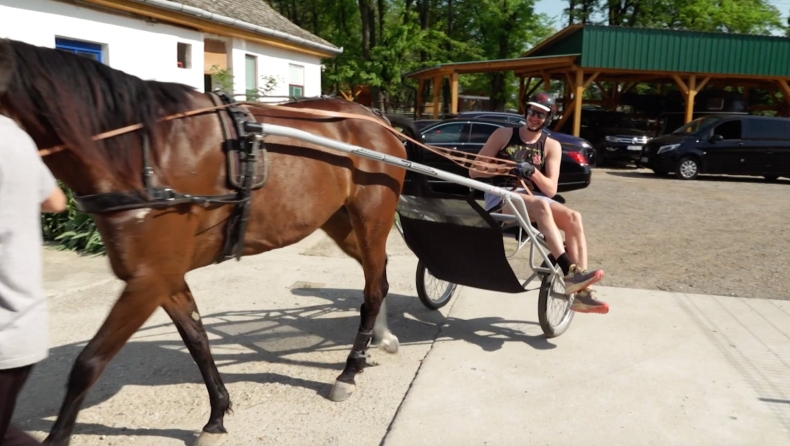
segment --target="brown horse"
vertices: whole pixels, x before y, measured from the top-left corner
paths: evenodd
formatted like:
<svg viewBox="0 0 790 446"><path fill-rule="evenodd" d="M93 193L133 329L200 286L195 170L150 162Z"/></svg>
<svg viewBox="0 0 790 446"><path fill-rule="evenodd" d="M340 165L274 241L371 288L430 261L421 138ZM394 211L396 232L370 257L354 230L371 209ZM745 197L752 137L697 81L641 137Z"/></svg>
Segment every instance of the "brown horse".
<svg viewBox="0 0 790 446"><path fill-rule="evenodd" d="M236 192L228 183L221 119L232 128L230 116L222 109L178 119L162 120L166 116L214 106L210 96L179 84L145 81L87 59L61 51L0 39L0 107L29 133L40 149L63 145L68 149L44 157L54 175L80 196L132 190L144 195L142 176L144 154L150 152L153 185L191 194L220 195ZM125 343L159 306L170 316L203 376L210 397L211 413L197 443L206 444L225 440L224 415L231 403L214 362L197 307L184 276L188 271L221 261L227 225L236 205L181 202L167 207L147 207L94 214L114 274L127 284L100 329L74 362L68 382L67 393L47 442L54 445L67 445L86 394ZM388 290L385 243L393 223L397 203L404 181L404 170L379 162L350 156L288 138L266 136L269 165L268 179L263 187L252 192L248 226L243 241L243 255L254 255L293 244L321 228L350 256L358 260L364 271L365 283L360 325L345 367L333 386L330 399L341 402L353 393L355 375L363 369L370 340L397 352L397 340L386 328L386 311L379 312ZM405 145L383 125L363 119L312 117L294 110L301 108L376 117L364 107L343 100L321 99L252 109L258 121L287 126L405 159ZM92 136L140 123L143 129L97 140Z"/></svg>

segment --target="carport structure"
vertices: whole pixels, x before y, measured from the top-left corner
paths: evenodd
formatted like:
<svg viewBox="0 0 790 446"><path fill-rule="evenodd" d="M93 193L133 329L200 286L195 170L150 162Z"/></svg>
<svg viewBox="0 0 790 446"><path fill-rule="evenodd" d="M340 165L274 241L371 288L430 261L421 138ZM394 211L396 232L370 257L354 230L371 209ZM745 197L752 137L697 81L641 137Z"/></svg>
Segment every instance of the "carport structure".
<svg viewBox="0 0 790 446"><path fill-rule="evenodd" d="M458 113L458 76L464 74L506 71L513 71L520 78L519 107L522 112L524 99L542 86L548 90L551 79L565 83L562 118L554 128L559 129L573 115L573 134L579 136L583 94L594 82L602 92L604 105L617 106L621 96L640 83L663 85L676 83L685 101L685 123L693 117L695 95L706 86L757 88L780 92L786 103L790 106L790 38L781 37L584 25L570 25L515 59L448 63L407 73L406 77L419 80L419 93L430 82L433 92L433 117L438 119L441 87L446 77L450 80L450 112ZM417 111L422 109L421 96L417 94ZM535 79L543 81L528 89ZM605 90L603 83L612 84Z"/></svg>

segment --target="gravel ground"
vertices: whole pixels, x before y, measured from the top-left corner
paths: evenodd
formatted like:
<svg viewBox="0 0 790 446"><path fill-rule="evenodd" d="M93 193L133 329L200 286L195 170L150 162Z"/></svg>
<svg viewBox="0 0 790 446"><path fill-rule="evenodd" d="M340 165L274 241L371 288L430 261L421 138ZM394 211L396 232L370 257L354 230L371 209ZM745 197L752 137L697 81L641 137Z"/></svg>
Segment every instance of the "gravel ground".
<svg viewBox="0 0 790 446"><path fill-rule="evenodd" d="M790 214L790 180L784 178L775 183L767 183L760 177L705 176L696 181L680 181L671 176L660 177L645 169L611 168L598 168L593 171L591 186L583 190L565 193L566 205L582 213L588 242L590 267L606 269L606 276L601 285L756 298L787 299L790 294L790 278L784 274L790 268L790 232L788 221Z"/></svg>

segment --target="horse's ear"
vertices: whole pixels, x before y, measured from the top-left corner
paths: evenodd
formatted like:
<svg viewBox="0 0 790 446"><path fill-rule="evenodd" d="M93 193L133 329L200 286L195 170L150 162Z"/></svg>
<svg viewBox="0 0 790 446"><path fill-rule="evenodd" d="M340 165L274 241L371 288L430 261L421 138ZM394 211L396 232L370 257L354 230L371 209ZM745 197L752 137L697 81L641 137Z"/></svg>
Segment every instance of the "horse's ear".
<svg viewBox="0 0 790 446"><path fill-rule="evenodd" d="M9 39L0 39L0 96L6 92L15 68L16 61L14 52Z"/></svg>

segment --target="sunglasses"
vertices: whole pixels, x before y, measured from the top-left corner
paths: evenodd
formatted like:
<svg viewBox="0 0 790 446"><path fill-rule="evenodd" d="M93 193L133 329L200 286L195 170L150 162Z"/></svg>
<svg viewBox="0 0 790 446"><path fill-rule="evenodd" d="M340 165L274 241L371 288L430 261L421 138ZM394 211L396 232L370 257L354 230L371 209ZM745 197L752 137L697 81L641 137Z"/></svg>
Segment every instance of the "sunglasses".
<svg viewBox="0 0 790 446"><path fill-rule="evenodd" d="M535 110L531 108L527 110L527 116L535 116L541 119L545 119L546 118L548 113Z"/></svg>

